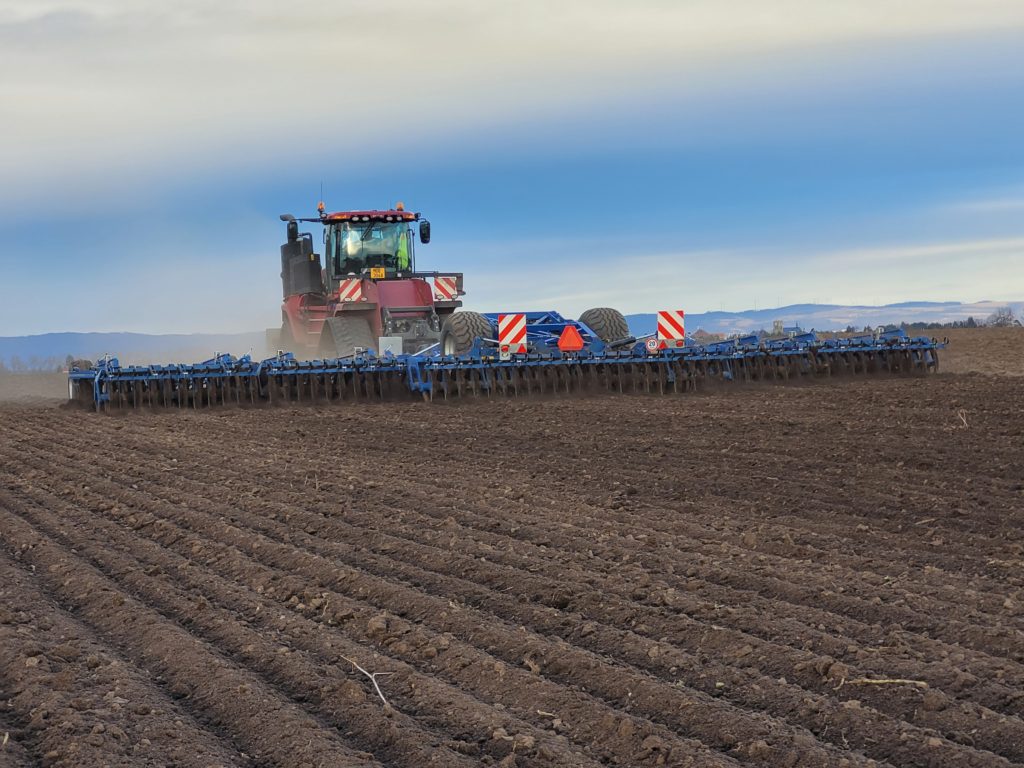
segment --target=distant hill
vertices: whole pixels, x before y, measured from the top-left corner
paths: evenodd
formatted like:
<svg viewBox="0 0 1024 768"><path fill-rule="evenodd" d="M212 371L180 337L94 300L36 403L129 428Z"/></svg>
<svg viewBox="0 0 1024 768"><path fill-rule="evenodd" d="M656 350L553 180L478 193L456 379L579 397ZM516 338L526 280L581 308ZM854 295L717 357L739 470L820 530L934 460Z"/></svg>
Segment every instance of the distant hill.
<svg viewBox="0 0 1024 768"><path fill-rule="evenodd" d="M95 360L108 353L126 362L143 364L176 361L196 362L213 357L217 352L228 352L239 355L252 351L257 355L262 354L265 342L265 331L236 334L179 334L157 335L130 333L54 333L16 337L0 337L0 362L9 367L16 367L18 362L31 369L51 368L56 364L62 364L67 356Z"/></svg>
<svg viewBox="0 0 1024 768"><path fill-rule="evenodd" d="M266 333L260 332L233 334L179 334L157 335L133 333L55 333L15 337L0 337L0 362L10 368L13 362L32 369L53 368L62 364L67 356L94 360L108 353L130 363L198 362L221 352L263 354ZM840 330L852 325L858 328L904 322L926 322L945 323L974 317L977 321L987 318L1007 302L981 302L970 304L954 302L904 302L882 306L857 306L802 304L777 308L728 312L693 313L686 316L687 331L691 333L699 329L712 333L740 333L771 328L774 320L781 320L787 327L797 325L808 330ZM635 336L655 331L655 314L634 314L626 317ZM1018 318L1024 311L1024 302L1010 302Z"/></svg>
<svg viewBox="0 0 1024 768"><path fill-rule="evenodd" d="M1019 317L1024 309L1024 302L982 302L972 303L946 302L903 302L881 306L862 306L801 304L769 309L728 312L686 313L686 327L689 334L700 328L710 333L743 333L762 329L771 330L774 321L781 320L785 326L799 326L807 330L842 330L851 325L859 328L906 322L948 323L973 317L980 322L1000 308L1009 305ZM652 333L656 326L656 314L627 315L631 330L636 336Z"/></svg>

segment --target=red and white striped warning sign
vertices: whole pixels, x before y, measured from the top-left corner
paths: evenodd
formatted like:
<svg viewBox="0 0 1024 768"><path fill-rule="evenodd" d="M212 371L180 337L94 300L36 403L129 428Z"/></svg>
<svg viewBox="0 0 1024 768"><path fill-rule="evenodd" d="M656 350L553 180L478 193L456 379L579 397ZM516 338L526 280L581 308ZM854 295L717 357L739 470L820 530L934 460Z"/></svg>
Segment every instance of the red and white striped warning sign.
<svg viewBox="0 0 1024 768"><path fill-rule="evenodd" d="M359 278L349 278L341 281L339 287L339 300L343 302L349 302L362 300L363 296L362 285L362 280Z"/></svg>
<svg viewBox="0 0 1024 768"><path fill-rule="evenodd" d="M521 313L515 314L503 314L498 317L498 334L499 350L503 353L518 354L525 353L527 349L526 340L527 336L526 323L526 315Z"/></svg>
<svg viewBox="0 0 1024 768"><path fill-rule="evenodd" d="M670 310L657 312L657 337L661 348L672 347L682 347L685 343L685 326L683 310Z"/></svg>
<svg viewBox="0 0 1024 768"><path fill-rule="evenodd" d="M434 281L434 295L436 300L447 301L456 300L458 293L457 282L457 278L453 276L435 276Z"/></svg>

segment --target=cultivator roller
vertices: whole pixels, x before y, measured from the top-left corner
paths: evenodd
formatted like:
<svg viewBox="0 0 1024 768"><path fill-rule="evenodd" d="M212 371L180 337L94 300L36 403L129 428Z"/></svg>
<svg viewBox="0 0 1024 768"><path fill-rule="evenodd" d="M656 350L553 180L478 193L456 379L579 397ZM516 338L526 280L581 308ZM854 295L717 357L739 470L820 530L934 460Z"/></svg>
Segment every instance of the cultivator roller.
<svg viewBox="0 0 1024 768"><path fill-rule="evenodd" d="M593 392L672 394L690 392L720 382L781 382L842 376L926 374L938 370L938 351L945 345L928 338L911 338L899 331L841 339L822 339L812 332L782 339L760 339L753 335L699 346L688 339L684 347L667 348L642 337L605 345L584 326L574 322L588 341L583 349L565 352L551 342L557 331L546 327L544 338L533 338L522 354L499 353L495 340L478 338L464 355L443 355L435 348L422 353L378 356L367 352L344 358L301 361L286 352L261 361L224 354L194 365L122 366L116 358L107 358L88 368L73 368L69 375L70 400L90 409L157 408L204 409L219 406L244 406L353 401L414 399L437 400L491 396L543 396Z"/></svg>

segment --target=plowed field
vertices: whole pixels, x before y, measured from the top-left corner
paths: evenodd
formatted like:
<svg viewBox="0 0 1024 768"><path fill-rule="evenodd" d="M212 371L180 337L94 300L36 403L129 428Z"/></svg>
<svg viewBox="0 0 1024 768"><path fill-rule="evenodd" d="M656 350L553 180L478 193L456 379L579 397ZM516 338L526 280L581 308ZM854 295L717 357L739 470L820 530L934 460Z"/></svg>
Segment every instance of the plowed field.
<svg viewBox="0 0 1024 768"><path fill-rule="evenodd" d="M602 396L578 400L490 401L105 416L40 406L0 409L0 741L0 766L685 766L1005 766L1024 763L1024 377L942 374L927 379L859 380L794 387L751 387L675 398Z"/></svg>

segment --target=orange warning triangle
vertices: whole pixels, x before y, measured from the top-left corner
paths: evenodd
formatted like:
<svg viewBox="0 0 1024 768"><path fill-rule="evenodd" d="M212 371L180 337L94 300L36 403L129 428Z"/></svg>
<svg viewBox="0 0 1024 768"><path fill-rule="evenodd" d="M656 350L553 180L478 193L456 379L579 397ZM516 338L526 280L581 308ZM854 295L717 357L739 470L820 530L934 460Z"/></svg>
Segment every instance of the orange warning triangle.
<svg viewBox="0 0 1024 768"><path fill-rule="evenodd" d="M581 351L585 345L582 337L577 329L571 325L567 325L561 334L557 346L563 352L572 352Z"/></svg>

